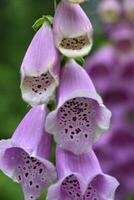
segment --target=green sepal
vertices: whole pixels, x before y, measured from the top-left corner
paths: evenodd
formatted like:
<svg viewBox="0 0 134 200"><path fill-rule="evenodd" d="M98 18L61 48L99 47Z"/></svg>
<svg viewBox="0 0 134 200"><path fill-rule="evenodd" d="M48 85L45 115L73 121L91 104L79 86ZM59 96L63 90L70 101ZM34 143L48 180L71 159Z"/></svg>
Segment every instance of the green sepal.
<svg viewBox="0 0 134 200"><path fill-rule="evenodd" d="M80 58L76 58L75 60L79 65L83 66L85 62L84 58L82 57L78 57Z"/></svg>
<svg viewBox="0 0 134 200"><path fill-rule="evenodd" d="M47 105L47 108L50 110L48 111L52 111L55 110L56 106L56 101L53 99L49 101Z"/></svg>
<svg viewBox="0 0 134 200"><path fill-rule="evenodd" d="M69 58L64 56L63 54L61 57L61 67L64 67L65 65L69 60Z"/></svg>
<svg viewBox="0 0 134 200"><path fill-rule="evenodd" d="M48 24L50 27L53 23L53 17L49 15L43 15L42 17L36 20L32 27L35 31L38 31L44 23Z"/></svg>

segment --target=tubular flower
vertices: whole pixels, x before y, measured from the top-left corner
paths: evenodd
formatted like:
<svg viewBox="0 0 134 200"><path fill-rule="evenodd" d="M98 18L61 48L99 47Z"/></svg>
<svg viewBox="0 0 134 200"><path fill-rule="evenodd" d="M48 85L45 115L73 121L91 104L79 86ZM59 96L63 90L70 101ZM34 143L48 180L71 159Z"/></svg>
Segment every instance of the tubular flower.
<svg viewBox="0 0 134 200"><path fill-rule="evenodd" d="M104 23L111 23L109 24L117 22L119 19L122 11L121 4L116 0L103 0L99 5L98 12L101 18Z"/></svg>
<svg viewBox="0 0 134 200"><path fill-rule="evenodd" d="M114 200L114 195L115 191L119 184L118 183L116 179L103 173L101 169L98 161L93 151L88 154L77 156L60 148L61 147L57 147L56 158L56 163L59 182L58 183L51 186L48 191L47 200L84 200L82 199L89 200L101 200L99 199L108 200Z"/></svg>
<svg viewBox="0 0 134 200"><path fill-rule="evenodd" d="M117 196L120 195L120 192L124 192L125 190L124 199L128 192L129 193L133 193L134 189L134 180L133 182L134 172L133 168L134 160L134 138L133 131L132 127L122 121L121 123L121 120L116 118L117 123L119 121L118 127L114 125L109 133L103 137L102 138L95 146L95 151L96 153L103 170L107 173L117 178L117 179L120 183L120 186L118 191L117 192ZM119 199L123 199L123 197L121 198L116 198L119 200Z"/></svg>
<svg viewBox="0 0 134 200"><path fill-rule="evenodd" d="M121 80L121 82L123 86L123 88L125 87L133 93L134 93L134 91L133 87L131 87L129 86L134 84L134 59L133 52L132 50L132 55L128 56L130 55L127 55L127 59L122 59L121 65L119 69L119 77Z"/></svg>
<svg viewBox="0 0 134 200"><path fill-rule="evenodd" d="M123 22L123 23L118 24L115 26L114 26L109 35L110 37L110 38L114 44L118 51L125 52L125 53L129 51L129 52L133 51L133 28L128 24Z"/></svg>
<svg viewBox="0 0 134 200"><path fill-rule="evenodd" d="M113 78L112 75L113 69L116 65L117 61L117 55L114 48L111 46L104 46L104 47L95 52L92 56L88 57L85 63L85 68L87 72L93 81L95 85L97 90L100 92L102 92L106 87L107 86L106 81L110 82Z"/></svg>
<svg viewBox="0 0 134 200"><path fill-rule="evenodd" d="M58 98L58 105L56 109L47 116L46 121L46 129L49 133L54 135L56 142L62 147L66 149L71 151L76 154L81 154L89 151L96 139L100 136L102 132L108 129L111 115L111 112L104 106L100 97L97 93L91 80L85 70L74 61L70 60L65 66L61 74L61 79L57 94Z"/></svg>
<svg viewBox="0 0 134 200"><path fill-rule="evenodd" d="M67 2L61 1L58 6L55 14L54 21L54 35L56 47L59 49L62 54L68 57L74 58L75 57L81 57L87 55L91 49L92 45L92 39L93 29L90 21L80 6L81 5L76 4L72 4Z"/></svg>
<svg viewBox="0 0 134 200"><path fill-rule="evenodd" d="M24 118L16 130L11 139L5 140L0 141L0 168L5 174L11 178L16 182L18 182L21 186L26 200L36 200L40 195L45 187L49 186L53 181L56 177L55 169L53 165L48 161L50 154L51 138L49 134L44 131L44 122L46 115L46 111L43 106L37 106L39 107L32 108Z"/></svg>
<svg viewBox="0 0 134 200"><path fill-rule="evenodd" d="M123 3L124 11L128 19L132 22L134 22L134 1L132 0L124 0Z"/></svg>
<svg viewBox="0 0 134 200"><path fill-rule="evenodd" d="M22 95L23 99L31 105L38 105L47 102L52 95L55 89L59 82L59 56L55 47L54 48L53 34L51 29L48 24L44 24L39 30L34 37L27 51L21 66L21 87Z"/></svg>

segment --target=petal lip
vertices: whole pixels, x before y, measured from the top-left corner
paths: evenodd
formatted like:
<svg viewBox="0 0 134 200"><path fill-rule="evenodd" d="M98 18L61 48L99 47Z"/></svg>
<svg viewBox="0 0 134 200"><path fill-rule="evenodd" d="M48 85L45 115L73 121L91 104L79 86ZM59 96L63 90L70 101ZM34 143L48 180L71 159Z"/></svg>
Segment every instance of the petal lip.
<svg viewBox="0 0 134 200"><path fill-rule="evenodd" d="M115 192L119 185L119 182L113 177L103 174L100 174L93 178L96 179L99 177L103 177L101 178L107 179L107 183L111 188L110 187L109 191L106 191L104 187L104 191L99 192L99 194L101 198L101 199L106 200L114 200L115 198ZM62 180L58 181L58 183L52 185L48 188L48 192L47 195L46 200L63 200L60 189L61 185L61 184L63 181L64 180L70 175L74 175L76 176L78 181L82 180L80 179L82 178L79 174L75 173L71 173L70 174L69 173L67 177L66 175ZM81 182L80 182L81 186L84 185L85 187L84 189L86 190L86 186L88 185L85 185ZM105 195L103 192L107 192L106 193ZM84 191L83 189L83 193L84 195Z"/></svg>
<svg viewBox="0 0 134 200"><path fill-rule="evenodd" d="M64 180L71 175L74 175L77 179L78 180L80 185L81 193L83 195L85 194L89 184L92 184L93 186L96 190L99 195L100 198L106 200L114 200L114 197L115 191L119 185L118 181L114 178L110 176L103 173L101 169L98 161L96 156L93 151L89 154L85 154L82 156L77 156L71 153L64 150L58 146L57 145L56 154L56 162L58 177L59 182L51 186L50 187L48 191L47 198L45 199L50 200L56 199L57 200L62 200L61 185Z"/></svg>
<svg viewBox="0 0 134 200"><path fill-rule="evenodd" d="M93 45L93 41L91 40L90 39L90 44L88 44L81 49L79 50L66 49L61 47L62 46L58 46L60 52L64 55L70 58L82 57L86 55L88 55L91 50Z"/></svg>
<svg viewBox="0 0 134 200"><path fill-rule="evenodd" d="M32 106L40 105L45 104L47 104L52 97L53 97L55 89L58 85L58 82L56 85L56 81L55 83L51 84L51 86L47 88L48 92L44 92L43 95L40 96L37 94L38 95L34 94L34 95L29 93L29 90L24 88L25 87L21 86L22 96L22 97L24 101Z"/></svg>
<svg viewBox="0 0 134 200"><path fill-rule="evenodd" d="M23 150L31 157L33 157L37 159L46 166L47 169L52 173L52 177L56 179L56 174L55 169L52 163L49 161L50 157L51 140L51 136L44 130L44 121L46 117L47 111L47 109L43 106L38 106L33 108L25 115L25 116L15 131L11 139L5 140L1 140L0 143L0 160L1 160L0 164L0 168L4 173L10 177L14 176L13 171L7 170L5 169L9 166L2 166L2 161L4 157L5 152L9 149L15 148Z"/></svg>
<svg viewBox="0 0 134 200"><path fill-rule="evenodd" d="M15 182L19 183L17 179L14 174L14 171L10 171L10 170L5 168L8 166L3 165L2 161L4 157L5 152L9 149L9 150L13 148L16 148L24 150L29 156L37 159L42 163L43 163L48 170L51 174L51 178L54 180L55 180L57 176L56 173L55 168L52 163L44 158L42 158L34 153L32 153L27 149L24 148L24 149L13 141L12 139L7 139L9 140L1 140L0 143L0 152L1 150L0 156L0 160L1 160L0 164L0 168L4 174L11 178Z"/></svg>

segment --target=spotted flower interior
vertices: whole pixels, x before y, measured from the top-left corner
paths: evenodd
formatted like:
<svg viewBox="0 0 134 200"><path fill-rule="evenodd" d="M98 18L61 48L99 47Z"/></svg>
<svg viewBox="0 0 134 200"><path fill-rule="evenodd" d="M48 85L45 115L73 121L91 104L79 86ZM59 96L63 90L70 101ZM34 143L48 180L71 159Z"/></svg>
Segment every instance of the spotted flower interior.
<svg viewBox="0 0 134 200"><path fill-rule="evenodd" d="M60 137L62 140L62 144L64 140L64 145L73 144L75 145L75 149L80 151L80 145L87 144L89 147L89 142L93 142L91 141L94 140L94 134L96 126L96 119L98 114L98 110L97 103L93 100L87 98L81 97L83 98L77 97L79 98L74 98L70 100L69 100L61 107L60 108L58 114L58 121L59 127L61 131L60 130L58 135L57 133L57 138L59 141L60 143ZM73 148L74 146L70 147Z"/></svg>
<svg viewBox="0 0 134 200"><path fill-rule="evenodd" d="M35 95L41 95L48 90L49 90L49 88L55 81L51 74L49 72L41 74L41 76L37 77L25 77L24 81L23 85L24 83L24 87L28 89L32 93Z"/></svg>
<svg viewBox="0 0 134 200"><path fill-rule="evenodd" d="M86 46L87 44L88 46L90 42L86 34L85 36L81 36L74 38L63 38L60 44L61 47L66 49L79 50Z"/></svg>
<svg viewBox="0 0 134 200"><path fill-rule="evenodd" d="M38 198L45 187L50 185L51 183L51 176L48 170L44 164L37 159L33 157L31 157L23 150L19 148L9 148L11 149L7 149L4 156L4 162L10 169L13 173L14 178L19 182L22 187L24 193L25 199L30 200L35 200Z"/></svg>
<svg viewBox="0 0 134 200"><path fill-rule="evenodd" d="M99 196L96 189L91 185L93 184L89 184L86 191L85 190L85 194L82 194L80 187L80 184L75 175L71 175L67 177L66 177L62 183L61 187L62 193L62 198L65 200L65 199L70 200L99 200Z"/></svg>

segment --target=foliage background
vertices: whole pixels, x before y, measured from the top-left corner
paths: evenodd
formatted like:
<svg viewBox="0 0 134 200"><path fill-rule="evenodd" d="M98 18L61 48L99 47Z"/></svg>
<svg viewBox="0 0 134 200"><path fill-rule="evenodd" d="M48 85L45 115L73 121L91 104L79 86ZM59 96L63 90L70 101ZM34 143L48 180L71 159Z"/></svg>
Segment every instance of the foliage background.
<svg viewBox="0 0 134 200"><path fill-rule="evenodd" d="M28 106L22 101L19 87L20 81L20 77L19 72L22 59L27 48L34 34L34 32L31 27L35 20L44 14L49 14L53 15L54 11L54 5L53 1L49 0L0 0L0 139L6 139L10 137L14 131L20 121L28 109ZM18 184L14 183L7 177L0 172L0 200L8 200L6 199L14 200L23 200L22 192ZM99 0L90 0L90 2L86 2L83 6L86 12L89 16L93 24L95 30L94 45L93 50L97 48L101 43L105 42L106 39L104 35L102 34L99 21L97 18L96 10L96 6ZM41 200L45 199L42 196L40 199Z"/></svg>

